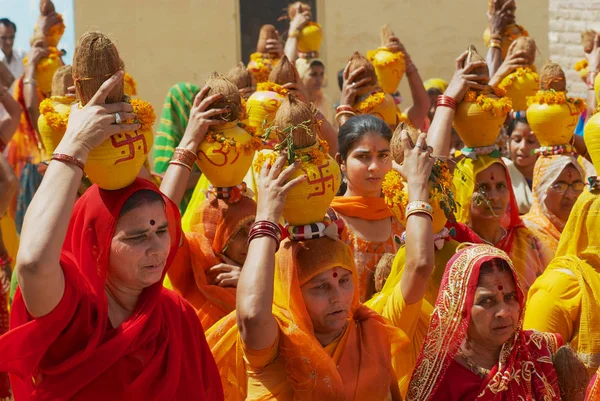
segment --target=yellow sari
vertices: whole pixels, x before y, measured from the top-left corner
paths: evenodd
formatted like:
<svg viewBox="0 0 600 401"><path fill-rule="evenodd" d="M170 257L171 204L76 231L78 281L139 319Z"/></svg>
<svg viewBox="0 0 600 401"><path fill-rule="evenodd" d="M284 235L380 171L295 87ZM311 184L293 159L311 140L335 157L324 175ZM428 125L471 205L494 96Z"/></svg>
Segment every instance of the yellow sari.
<svg viewBox="0 0 600 401"><path fill-rule="evenodd" d="M571 213L560 240L555 258L543 274L530 289L525 317L525 327L547 332L557 332L577 351L579 356L588 368L590 374L594 374L600 365L600 281L600 204L600 190L595 189L581 194Z"/></svg>
<svg viewBox="0 0 600 401"><path fill-rule="evenodd" d="M325 237L317 239L300 241L285 240L276 256L275 279L273 314L279 326L279 334L275 344L265 350L247 350L238 334L235 312L223 319L207 332L207 338L221 375L226 400L367 400L380 401L400 398L394 367L399 363L399 351L408 341L402 331L389 325L386 320L359 302L357 276L350 247L339 240ZM337 266L351 271L354 283L354 297L347 326L342 335L327 347L323 347L314 336L312 321L307 312L301 290L301 285L320 273ZM274 358L264 358L265 354Z"/></svg>

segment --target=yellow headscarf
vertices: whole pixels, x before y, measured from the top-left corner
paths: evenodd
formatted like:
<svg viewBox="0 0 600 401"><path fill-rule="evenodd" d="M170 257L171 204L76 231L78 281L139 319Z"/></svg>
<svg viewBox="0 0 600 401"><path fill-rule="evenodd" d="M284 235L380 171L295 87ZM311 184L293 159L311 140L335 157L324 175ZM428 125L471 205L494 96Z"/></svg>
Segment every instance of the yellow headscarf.
<svg viewBox="0 0 600 401"><path fill-rule="evenodd" d="M433 78L426 80L424 83L425 90L433 89L437 89L438 90L442 93L444 93L448 86L448 82L446 80L439 78Z"/></svg>

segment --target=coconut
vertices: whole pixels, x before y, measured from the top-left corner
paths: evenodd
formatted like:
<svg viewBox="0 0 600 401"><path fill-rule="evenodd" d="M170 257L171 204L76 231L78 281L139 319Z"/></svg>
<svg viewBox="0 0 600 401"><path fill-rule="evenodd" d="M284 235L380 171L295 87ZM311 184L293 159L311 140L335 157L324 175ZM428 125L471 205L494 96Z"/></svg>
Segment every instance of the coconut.
<svg viewBox="0 0 600 401"><path fill-rule="evenodd" d="M233 82L237 86L239 90L247 88L253 87L253 81L251 73L249 72L242 62L241 62L235 67L226 73L226 78Z"/></svg>
<svg viewBox="0 0 600 401"><path fill-rule="evenodd" d="M595 38L597 34L598 33L594 30L589 29L581 33L581 38L585 53L589 53L593 50Z"/></svg>
<svg viewBox="0 0 600 401"><path fill-rule="evenodd" d="M293 143L295 148L304 148L315 144L317 140L317 125L315 122L315 114L308 105L291 95L289 95L283 101L276 114L273 124L278 130L279 141L283 142L290 133L289 127L294 127L291 131Z"/></svg>
<svg viewBox="0 0 600 401"><path fill-rule="evenodd" d="M564 401L574 401L579 400L583 401L585 397L585 392L590 380L588 372L584 364L569 345L561 346L553 357L553 362L558 378L559 385L561 392L561 399Z"/></svg>
<svg viewBox="0 0 600 401"><path fill-rule="evenodd" d="M47 16L55 12L56 12L55 7L52 1L50 0L41 0L40 3L40 14L43 16Z"/></svg>
<svg viewBox="0 0 600 401"><path fill-rule="evenodd" d="M73 59L72 74L76 89L77 96L83 106L87 104L104 82L117 72L124 68L117 49L111 40L101 32L93 31L83 34L78 41ZM106 99L106 103L122 102L124 99L124 85L122 79L112 90Z"/></svg>
<svg viewBox="0 0 600 401"><path fill-rule="evenodd" d="M59 68L56 72L53 77L52 84L52 96L65 96L68 92L68 88L74 85L72 74L72 69L71 65L66 65Z"/></svg>
<svg viewBox="0 0 600 401"><path fill-rule="evenodd" d="M548 61L542 68L540 74L540 89L545 90L566 91L566 81L565 74L559 64Z"/></svg>
<svg viewBox="0 0 600 401"><path fill-rule="evenodd" d="M514 45L512 45L508 55L514 54L520 52L526 52L527 54L526 59L527 57L527 65L533 65L535 60L536 52L537 47L534 39L530 37L521 36L515 40Z"/></svg>
<svg viewBox="0 0 600 401"><path fill-rule="evenodd" d="M298 82L299 78L299 74L295 66L290 62L288 58L284 55L270 73L268 81L281 85Z"/></svg>
<svg viewBox="0 0 600 401"><path fill-rule="evenodd" d="M370 78L369 85L377 85L378 82L374 66L368 59L363 56L358 52L355 52L350 61L349 73L351 73L357 69L361 67L365 67L365 71L361 73L355 78L354 82L357 82L365 78Z"/></svg>
<svg viewBox="0 0 600 401"><path fill-rule="evenodd" d="M12 73L5 64L0 62L0 85L1 85L7 88L10 88L13 83L15 79Z"/></svg>
<svg viewBox="0 0 600 401"><path fill-rule="evenodd" d="M298 1L293 3L288 6L288 16L291 21L296 15L298 13L296 12L303 13L307 11L311 11L311 6L305 3Z"/></svg>
<svg viewBox="0 0 600 401"><path fill-rule="evenodd" d="M276 29L273 25L268 24L262 26L260 31L257 45L256 52L261 53L268 53L266 46L267 44L267 40L272 39L279 39L279 35Z"/></svg>
<svg viewBox="0 0 600 401"><path fill-rule="evenodd" d="M393 135L390 143L392 156L396 163L402 164L404 160L404 148L401 139L401 133L404 129L408 134L409 140L412 146L414 147L420 134L417 129L403 122L401 122L396 128Z"/></svg>
<svg viewBox="0 0 600 401"><path fill-rule="evenodd" d="M209 109L216 109L227 108L231 111L213 117L213 119L220 119L229 122L239 121L241 114L242 116L241 97L238 88L236 85L224 76L216 72L213 72L204 84L210 88L206 96L207 97L218 94L222 94L222 97L211 104Z"/></svg>
<svg viewBox="0 0 600 401"><path fill-rule="evenodd" d="M470 45L468 49L468 54L466 58L463 63L463 68L470 63L479 62L485 62L485 60L477 51L474 45ZM472 70L471 73L482 77L489 77L489 70L487 66L478 67Z"/></svg>
<svg viewBox="0 0 600 401"><path fill-rule="evenodd" d="M384 25L380 28L380 32L381 46L383 47L387 46L388 42L389 42L389 38L395 36L393 31L389 27L386 23L385 25Z"/></svg>

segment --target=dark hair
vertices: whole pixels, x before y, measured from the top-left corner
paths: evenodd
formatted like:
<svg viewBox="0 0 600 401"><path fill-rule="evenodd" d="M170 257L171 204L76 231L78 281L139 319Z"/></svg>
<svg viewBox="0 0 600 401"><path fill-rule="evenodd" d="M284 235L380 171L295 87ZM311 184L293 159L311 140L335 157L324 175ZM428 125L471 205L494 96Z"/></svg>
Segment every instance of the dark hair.
<svg viewBox="0 0 600 401"><path fill-rule="evenodd" d="M146 203L161 202L164 206L165 204L164 200L160 194L154 191L145 189L135 192L131 197L130 196L124 204L120 212L120 217L132 210Z"/></svg>
<svg viewBox="0 0 600 401"><path fill-rule="evenodd" d="M0 21L0 25L3 25L7 27L12 27L16 34L17 30L16 24L9 19L7 18L1 18Z"/></svg>
<svg viewBox="0 0 600 401"><path fill-rule="evenodd" d="M493 258L483 263L480 268L479 275L479 283L481 280L482 276L491 274L496 271L501 272L506 272L511 273L511 277L512 275L511 270L506 260L499 258Z"/></svg>
<svg viewBox="0 0 600 401"><path fill-rule="evenodd" d="M344 70L345 69L340 69L337 74L338 80L338 85L340 90L342 90L343 86L344 76L343 78Z"/></svg>
<svg viewBox="0 0 600 401"><path fill-rule="evenodd" d="M443 92L437 88L433 87L427 90L428 95L434 95L438 96L443 94Z"/></svg>
<svg viewBox="0 0 600 401"><path fill-rule="evenodd" d="M518 123L525 124L529 124L527 119L525 113L521 112L520 114L519 112L519 117L517 118L512 119L509 124L507 129L507 133L509 137L511 136Z"/></svg>
<svg viewBox="0 0 600 401"><path fill-rule="evenodd" d="M319 66L325 68L325 67L322 61L318 60L313 60L315 61L310 62L309 67Z"/></svg>
<svg viewBox="0 0 600 401"><path fill-rule="evenodd" d="M342 160L346 160L350 151L355 143L366 134L373 132L378 133L388 141L391 141L393 133L387 123L376 116L366 114L353 117L347 120L340 128L338 134L338 151Z"/></svg>

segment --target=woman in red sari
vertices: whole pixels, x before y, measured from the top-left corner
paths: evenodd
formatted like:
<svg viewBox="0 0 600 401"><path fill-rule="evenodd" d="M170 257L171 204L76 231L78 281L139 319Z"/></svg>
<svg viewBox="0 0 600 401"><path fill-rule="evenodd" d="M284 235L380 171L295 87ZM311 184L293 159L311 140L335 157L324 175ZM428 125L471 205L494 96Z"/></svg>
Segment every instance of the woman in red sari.
<svg viewBox="0 0 600 401"><path fill-rule="evenodd" d="M109 93L124 78L122 70L107 80L84 108L72 108L66 133L51 163L26 215L17 265L19 285L12 311L10 332L0 338L0 370L10 371L15 400L223 400L223 394L215 364L192 306L174 293L163 288L162 281L180 244L181 232L177 207L150 182L140 179L120 190L106 191L93 186L75 203L83 172L81 167L91 151L111 135L138 130L139 124L115 124L116 112L123 121L136 119L128 103L103 104ZM197 142L188 144L195 147L204 135L197 132Z"/></svg>
<svg viewBox="0 0 600 401"><path fill-rule="evenodd" d="M562 344L561 336L554 334L522 330L525 298L514 267L508 255L497 248L487 245L474 245L459 251L448 263L432 319L410 385L407 400L423 401L436 400L452 401L457 400L560 400L560 390L556 371L552 362L552 356Z"/></svg>

